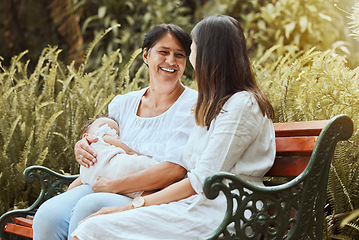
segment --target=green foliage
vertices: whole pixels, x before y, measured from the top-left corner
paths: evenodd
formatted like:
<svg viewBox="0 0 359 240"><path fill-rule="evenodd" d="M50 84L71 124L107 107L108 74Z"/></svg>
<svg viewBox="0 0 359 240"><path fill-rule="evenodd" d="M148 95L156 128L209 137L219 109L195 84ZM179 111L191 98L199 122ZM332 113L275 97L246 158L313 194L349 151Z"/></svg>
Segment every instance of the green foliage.
<svg viewBox="0 0 359 240"><path fill-rule="evenodd" d="M359 42L359 3L355 3L357 4L353 7L353 11L351 15L350 14L350 18L352 21L350 23L350 28L352 32L352 36L354 36Z"/></svg>
<svg viewBox="0 0 359 240"><path fill-rule="evenodd" d="M129 69L136 56L141 53L140 49L134 52L131 59L121 71L118 67L122 60L119 50L103 56L101 66L92 72L84 72L83 67L76 71L74 65L65 66L58 61L58 56L61 51L55 47L46 47L40 57L33 73L29 74L27 68L30 61L23 62L25 52L13 58L8 69L1 65L0 74L0 89L1 93L0 102L1 121L0 128L1 159L0 164L0 184L2 191L0 198L0 214L14 207L26 205L26 201L32 202L34 197L23 181L22 173L25 168L32 165L43 165L59 172L78 173L78 165L75 160L73 149L75 143L79 138L79 132L84 122L95 115L107 112L107 105L115 95L138 89L148 85L146 81L138 78L134 80L129 78Z"/></svg>
<svg viewBox="0 0 359 240"><path fill-rule="evenodd" d="M308 51L314 46L319 50L324 51L330 49L337 49L338 53L350 55L355 59L355 52L357 48L348 49L347 37L346 18L343 13L335 4L339 2L343 7L351 4L352 0L274 0L258 0L254 1L244 0L208 0L201 8L197 9L196 14L204 17L216 14L226 14L234 17L240 21L246 36L250 54L253 59L257 59L261 57L265 51L275 45L279 45L277 51L272 57L274 59L294 49L297 51ZM353 59L352 62L358 62Z"/></svg>
<svg viewBox="0 0 359 240"><path fill-rule="evenodd" d="M269 60L271 55L275 55L278 47L274 47L269 50L259 59L253 62L259 85L271 101L276 113L276 121L280 122L328 119L339 114L348 114L354 122L354 133L350 140L340 143L336 150L330 172L327 192L328 198L326 223L324 229L328 237L331 236L337 239L357 239L359 235L355 226L356 220L343 231L339 227L340 221L353 210L359 208L359 128L359 118L358 114L359 106L359 67L352 70L345 66L346 59L337 55L332 49L324 52L312 49L306 52L300 52L293 57L293 53L288 53L275 61Z"/></svg>
<svg viewBox="0 0 359 240"><path fill-rule="evenodd" d="M103 54L107 54L120 48L125 62L129 59L131 53L142 46L144 35L152 26L162 23L174 23L184 28L189 31L191 17L189 8L184 6L182 1L178 0L173 1L159 0L128 0L124 1L112 0L103 1L95 0L83 0L78 3L78 11L82 13L84 21L82 24L82 31L85 37L91 39L97 36L107 28L119 25L106 38L102 39L101 43L96 45L95 54L88 66L89 68L98 66L100 58ZM140 62L134 65L135 69L143 62Z"/></svg>

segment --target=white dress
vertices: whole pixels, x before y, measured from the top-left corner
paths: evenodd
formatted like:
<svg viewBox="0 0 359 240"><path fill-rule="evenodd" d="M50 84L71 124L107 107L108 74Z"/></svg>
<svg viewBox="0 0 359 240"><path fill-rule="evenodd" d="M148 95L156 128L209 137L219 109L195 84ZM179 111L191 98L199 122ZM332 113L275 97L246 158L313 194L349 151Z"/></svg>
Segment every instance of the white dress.
<svg viewBox="0 0 359 240"><path fill-rule="evenodd" d="M155 165L159 162L147 156L129 155L121 148L110 144L104 141L103 136L106 134L115 136L117 134L115 129L111 129L107 124L101 126L95 134L98 139L98 141L94 143L91 143L91 147L94 149L97 154L97 161L94 165L87 168L81 165L80 168L80 176L82 183L88 184L92 186L96 181L98 176L101 176L113 179L119 178L141 170L146 169ZM140 192L136 192L127 194L124 194L129 197L134 198L141 195L144 192Z"/></svg>
<svg viewBox="0 0 359 240"><path fill-rule="evenodd" d="M223 193L214 200L207 200L202 191L202 185L206 177L216 172L227 171L238 175L256 184L261 184L262 178L272 165L275 157L275 136L272 121L263 116L254 97L248 92L235 93L225 104L223 112L212 122L209 130L202 127L196 126L191 134L184 151L184 164L188 171L188 176L193 187L197 194L185 199L167 204L145 207L118 213L96 216L85 221L75 230L72 236L77 236L80 240L95 239L157 240L161 239L170 240L178 240L202 238L211 234L222 221L226 207L226 201Z"/></svg>

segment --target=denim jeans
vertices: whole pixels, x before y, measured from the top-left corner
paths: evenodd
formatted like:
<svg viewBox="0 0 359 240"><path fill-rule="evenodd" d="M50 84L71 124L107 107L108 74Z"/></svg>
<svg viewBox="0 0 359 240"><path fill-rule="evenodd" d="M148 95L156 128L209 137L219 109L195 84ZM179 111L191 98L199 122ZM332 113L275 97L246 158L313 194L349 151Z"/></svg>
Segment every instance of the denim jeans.
<svg viewBox="0 0 359 240"><path fill-rule="evenodd" d="M94 193L90 185L84 184L54 197L46 201L40 206L35 215L33 225L33 240L40 240L47 239L55 240L59 239L60 240L72 239L70 235L76 228L79 222L91 214L98 211L103 207L112 206L121 206L126 204L133 199L118 194L108 193Z"/></svg>

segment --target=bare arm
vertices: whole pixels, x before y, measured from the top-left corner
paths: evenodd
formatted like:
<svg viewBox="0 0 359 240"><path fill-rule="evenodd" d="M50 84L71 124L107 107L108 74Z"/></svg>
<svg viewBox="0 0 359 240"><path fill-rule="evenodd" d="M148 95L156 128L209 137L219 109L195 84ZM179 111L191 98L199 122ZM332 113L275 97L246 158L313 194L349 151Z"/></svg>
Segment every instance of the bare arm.
<svg viewBox="0 0 359 240"><path fill-rule="evenodd" d="M108 143L117 147L119 147L124 150L127 154L133 155L134 154L141 155L129 147L120 140L118 136L110 135L107 134L103 136L103 140L107 143Z"/></svg>
<svg viewBox="0 0 359 240"><path fill-rule="evenodd" d="M145 199L145 206L157 205L165 203L168 203L186 198L196 194L196 193L191 184L189 178L185 178L180 181L173 184L162 190L144 197Z"/></svg>
<svg viewBox="0 0 359 240"><path fill-rule="evenodd" d="M145 206L157 205L164 204L176 201L192 196L196 193L191 184L189 179L187 178L173 184L162 190L144 197L145 201ZM105 207L93 214L89 216L82 221L80 223L94 216L99 215L120 212L128 210L133 209L132 202L127 204L119 207Z"/></svg>
<svg viewBox="0 0 359 240"><path fill-rule="evenodd" d="M81 181L80 177L79 177L75 179L69 186L67 190L68 191L78 186L82 185L82 181Z"/></svg>
<svg viewBox="0 0 359 240"><path fill-rule="evenodd" d="M118 179L113 180L106 178L100 178L93 186L93 190L96 192L110 192L114 193L123 194L140 191L150 191L162 189L184 178L186 173L186 169L179 165L174 163L168 162L163 162L152 167L141 171L139 171L131 174Z"/></svg>

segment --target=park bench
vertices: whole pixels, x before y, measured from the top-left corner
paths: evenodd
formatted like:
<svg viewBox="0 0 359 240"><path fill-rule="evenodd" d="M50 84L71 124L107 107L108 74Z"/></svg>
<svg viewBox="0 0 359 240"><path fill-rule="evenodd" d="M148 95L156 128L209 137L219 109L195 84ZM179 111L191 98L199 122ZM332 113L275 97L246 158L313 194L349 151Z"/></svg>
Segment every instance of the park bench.
<svg viewBox="0 0 359 240"><path fill-rule="evenodd" d="M353 124L350 118L344 115L339 115L330 120L278 123L274 124L276 135L276 158L274 164L265 177L267 187L254 186L229 173L219 173L208 177L203 187L205 195L210 199L216 198L221 191L227 196L227 208L226 215L221 225L217 228L209 239L322 239L322 231L324 212L324 206L329 169L337 141L349 139L353 131ZM24 170L25 182L32 183L37 179L42 187L38 198L29 208L21 210L12 210L2 215L0 219L0 238L7 240L13 234L32 238L32 220L27 217L33 215L42 202L53 196L65 190L69 183L78 176L62 175L41 166L32 166Z"/></svg>

